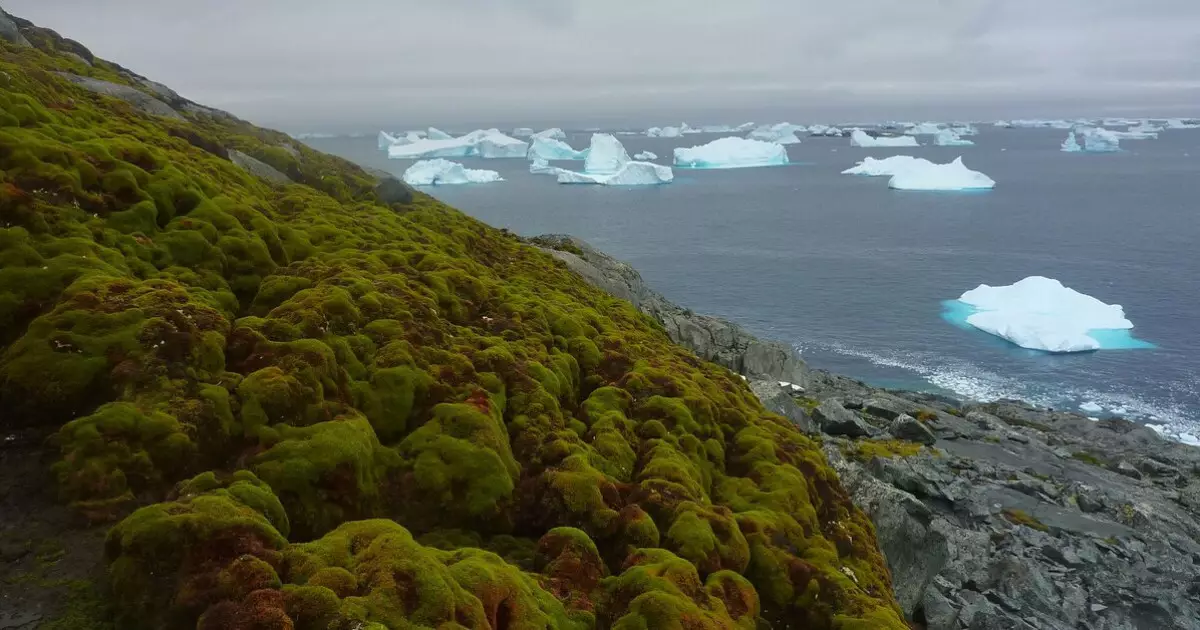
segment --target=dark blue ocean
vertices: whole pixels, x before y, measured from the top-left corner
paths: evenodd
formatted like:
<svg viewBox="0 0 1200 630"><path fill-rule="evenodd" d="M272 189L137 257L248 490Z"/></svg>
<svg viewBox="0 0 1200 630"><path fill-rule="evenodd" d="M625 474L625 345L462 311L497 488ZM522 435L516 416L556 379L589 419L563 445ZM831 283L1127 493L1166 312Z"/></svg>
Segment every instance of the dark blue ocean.
<svg viewBox="0 0 1200 630"><path fill-rule="evenodd" d="M1069 154L1058 151L1066 131L986 128L975 138L975 147L855 149L844 138L810 138L789 147L790 166L728 170L676 170L675 183L658 187L616 188L559 185L552 177L528 174L526 160L461 160L467 167L498 170L507 181L494 184L438 187L427 192L490 224L523 234L570 233L635 266L655 289L687 308L733 320L762 336L794 344L810 364L884 386L937 391L983 400L1010 397L1063 409L1094 401L1110 413L1167 425L1172 433L1200 430L1200 130L1165 131L1158 140L1125 141L1117 154ZM1103 301L1123 305L1136 335L1156 348L1056 355L1022 349L984 333L952 325L941 317L943 303L980 284L1005 285L1031 275L1048 276ZM943 163L961 155L967 166L993 177L998 187L986 193L927 193L890 191L886 179L839 175L865 156L882 157L905 153ZM313 147L401 175L412 161L388 161L371 137L308 140ZM719 135L692 135L674 140L620 135L630 154L650 149L668 164L673 147L703 144ZM591 134L575 132L568 141L577 148L586 147Z"/></svg>

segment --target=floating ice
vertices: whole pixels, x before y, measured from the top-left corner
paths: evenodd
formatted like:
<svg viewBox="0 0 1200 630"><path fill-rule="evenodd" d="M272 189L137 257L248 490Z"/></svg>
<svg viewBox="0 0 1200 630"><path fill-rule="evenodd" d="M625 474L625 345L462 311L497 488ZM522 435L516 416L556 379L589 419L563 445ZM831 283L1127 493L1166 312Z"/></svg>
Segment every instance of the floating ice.
<svg viewBox="0 0 1200 630"><path fill-rule="evenodd" d="M585 172L591 174L615 174L627 163L631 161L630 157L621 142L614 135L603 133L597 133L592 136L585 163Z"/></svg>
<svg viewBox="0 0 1200 630"><path fill-rule="evenodd" d="M563 184L593 184L613 186L638 186L663 184L673 182L673 170L669 167L641 161L627 161L615 173L599 174L574 172L563 169L558 170L558 183Z"/></svg>
<svg viewBox="0 0 1200 630"><path fill-rule="evenodd" d="M961 139L952 129L942 129L937 132L934 137L935 144L939 146L970 146L975 145L973 141Z"/></svg>
<svg viewBox="0 0 1200 630"><path fill-rule="evenodd" d="M1009 123L1012 127L1029 128L1047 128L1069 130L1076 126L1076 123L1064 120L1036 120L1013 120Z"/></svg>
<svg viewBox="0 0 1200 630"><path fill-rule="evenodd" d="M957 135L960 136L973 136L978 134L978 130L973 125L969 124L961 125L957 124L949 128Z"/></svg>
<svg viewBox="0 0 1200 630"><path fill-rule="evenodd" d="M649 151L643 151L633 156L635 160L645 161L658 159L657 154Z"/></svg>
<svg viewBox="0 0 1200 630"><path fill-rule="evenodd" d="M458 163L443 159L418 161L407 169L403 175L404 182L414 186L435 185L444 185L494 182L503 180L496 171L467 169Z"/></svg>
<svg viewBox="0 0 1200 630"><path fill-rule="evenodd" d="M427 138L431 140L448 140L452 138L450 134L433 127L429 127L426 133Z"/></svg>
<svg viewBox="0 0 1200 630"><path fill-rule="evenodd" d="M905 134L910 135L935 135L942 131L942 127L938 123L928 122L918 124L914 125L905 131Z"/></svg>
<svg viewBox="0 0 1200 630"><path fill-rule="evenodd" d="M948 164L919 164L915 162L905 169L895 173L889 182L889 188L900 190L927 191L952 191L993 189L995 185L995 181L980 172L967 169L960 157Z"/></svg>
<svg viewBox="0 0 1200 630"><path fill-rule="evenodd" d="M1014 126L1012 122L1000 120L993 123L993 127L1000 128L1013 128Z"/></svg>
<svg viewBox="0 0 1200 630"><path fill-rule="evenodd" d="M440 131L430 128L428 139L423 139L407 144L394 144L387 148L390 159L414 159L476 156L486 158L525 158L529 151L529 144L506 135L496 129L477 130L458 138L449 138L439 139L435 137Z"/></svg>
<svg viewBox="0 0 1200 630"><path fill-rule="evenodd" d="M735 129L728 125L707 125L699 127L699 132L712 134L719 133L731 133L735 131Z"/></svg>
<svg viewBox="0 0 1200 630"><path fill-rule="evenodd" d="M535 135L532 139L528 152L529 159L540 158L547 160L584 160L588 154L588 150L577 151L563 141Z"/></svg>
<svg viewBox="0 0 1200 630"><path fill-rule="evenodd" d="M1084 149L1078 142L1075 132L1068 132L1067 138L1063 142L1061 146L1061 152L1080 152Z"/></svg>
<svg viewBox="0 0 1200 630"><path fill-rule="evenodd" d="M564 131L560 128L555 127L544 130L543 131L531 134L531 138L542 138L560 140L565 140L567 137Z"/></svg>
<svg viewBox="0 0 1200 630"><path fill-rule="evenodd" d="M535 134L533 128L518 127L513 129L510 135L514 137L529 137Z"/></svg>
<svg viewBox="0 0 1200 630"><path fill-rule="evenodd" d="M1100 405L1093 401L1087 401L1080 405L1079 404L1079 409L1084 412L1089 413L1095 414L1102 413L1105 409Z"/></svg>
<svg viewBox="0 0 1200 630"><path fill-rule="evenodd" d="M860 129L855 129L851 135L851 146L867 148L894 147L914 147L919 145L915 137L909 136L888 137L884 136L877 137L873 137Z"/></svg>
<svg viewBox="0 0 1200 630"><path fill-rule="evenodd" d="M751 122L747 122L740 125L733 129L734 132L744 132L752 130L756 127L755 123Z"/></svg>
<svg viewBox="0 0 1200 630"><path fill-rule="evenodd" d="M1185 129L1195 129L1200 128L1200 124L1194 122L1176 118L1177 119L1168 119L1164 122L1167 129L1172 129L1176 130Z"/></svg>
<svg viewBox="0 0 1200 630"><path fill-rule="evenodd" d="M902 171L914 168L927 168L937 165L925 159L902 155L879 159L867 157L855 166L842 172L842 174L867 176L893 176Z"/></svg>
<svg viewBox="0 0 1200 630"><path fill-rule="evenodd" d="M380 131L378 137L378 148L381 150L387 150L392 145L397 143L398 139L394 136L384 131Z"/></svg>
<svg viewBox="0 0 1200 630"><path fill-rule="evenodd" d="M784 122L774 125L767 125L761 126L755 129L746 136L749 139L770 142L774 142L783 145L797 144L802 141L796 136L796 132L807 132L805 127Z"/></svg>
<svg viewBox="0 0 1200 630"><path fill-rule="evenodd" d="M679 127L674 127L670 126L664 127L651 127L646 132L646 137L673 138L680 137L684 133L683 129L688 125L684 124Z"/></svg>
<svg viewBox="0 0 1200 630"><path fill-rule="evenodd" d="M674 153L674 163L678 166L698 168L710 168L719 169L764 166L787 164L789 160L786 148L781 144L734 137L724 137L704 145L687 148L675 148Z"/></svg>
<svg viewBox="0 0 1200 630"><path fill-rule="evenodd" d="M1026 348L1054 353L1087 351L1117 347L1147 347L1123 332L1125 342L1119 345L1102 343L1107 336L1096 334L1108 331L1126 331L1134 327L1126 317L1121 306L1106 304L1095 298L1070 289L1057 280L1032 275L1012 285L997 287L982 285L963 294L957 301L974 309L964 318L967 324Z"/></svg>
<svg viewBox="0 0 1200 630"><path fill-rule="evenodd" d="M1158 139L1158 129L1151 127L1147 129L1139 126L1131 127L1126 131L1107 131L1120 140L1135 140Z"/></svg>
<svg viewBox="0 0 1200 630"><path fill-rule="evenodd" d="M819 136L840 137L844 134L843 130L836 127L818 124L809 127L808 130L810 136Z"/></svg>
<svg viewBox="0 0 1200 630"><path fill-rule="evenodd" d="M556 175L562 169L550 165L546 159L535 157L531 162L529 169L531 174L549 174Z"/></svg>
<svg viewBox="0 0 1200 630"><path fill-rule="evenodd" d="M1120 150L1119 144L1120 138L1112 132L1104 129L1092 127L1081 127L1075 131L1078 138L1082 139L1082 147L1085 152L1115 152Z"/></svg>

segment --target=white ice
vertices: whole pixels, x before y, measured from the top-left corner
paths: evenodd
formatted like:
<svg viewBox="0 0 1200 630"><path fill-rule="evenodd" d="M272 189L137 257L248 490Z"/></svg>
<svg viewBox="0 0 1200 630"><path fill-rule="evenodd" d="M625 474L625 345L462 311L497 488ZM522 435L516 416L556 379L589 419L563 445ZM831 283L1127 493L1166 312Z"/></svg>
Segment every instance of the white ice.
<svg viewBox="0 0 1200 630"><path fill-rule="evenodd" d="M577 151L565 142L555 139L535 135L532 137L527 156L531 159L539 158L547 160L584 160L588 154L588 150Z"/></svg>
<svg viewBox="0 0 1200 630"><path fill-rule="evenodd" d="M1200 128L1200 125L1190 121L1186 121L1177 118L1175 119L1166 119L1165 124L1166 128L1175 130L1186 129L1195 129Z"/></svg>
<svg viewBox="0 0 1200 630"><path fill-rule="evenodd" d="M948 164L913 164L909 167L894 174L889 183L889 188L900 190L923 191L947 191L982 190L994 188L996 182L981 172L968 169L960 157Z"/></svg>
<svg viewBox="0 0 1200 630"><path fill-rule="evenodd" d="M1087 401L1080 405L1079 404L1079 409L1084 412L1094 414L1102 413L1104 411L1104 407L1093 401Z"/></svg>
<svg viewBox="0 0 1200 630"><path fill-rule="evenodd" d="M549 174L556 175L562 169L550 165L547 160L536 157L532 159L529 169L531 174Z"/></svg>
<svg viewBox="0 0 1200 630"><path fill-rule="evenodd" d="M510 135L517 138L525 137L529 137L534 134L534 130L531 128L522 127L518 127L513 129Z"/></svg>
<svg viewBox="0 0 1200 630"><path fill-rule="evenodd" d="M591 184L615 186L636 186L664 184L673 181L673 170L669 167L641 161L627 161L616 172L603 174L573 172L563 169L558 170L558 183L563 184Z"/></svg>
<svg viewBox="0 0 1200 630"><path fill-rule="evenodd" d="M905 131L905 134L910 135L932 135L937 134L942 131L942 127L938 123L928 122L918 124L914 125Z"/></svg>
<svg viewBox="0 0 1200 630"><path fill-rule="evenodd" d="M867 148L892 147L914 147L919 145L915 137L909 136L887 137L873 137L860 129L855 129L851 135L851 146Z"/></svg>
<svg viewBox="0 0 1200 630"><path fill-rule="evenodd" d="M973 136L978 134L978 131L974 125L970 124L955 124L949 129L959 136Z"/></svg>
<svg viewBox="0 0 1200 630"><path fill-rule="evenodd" d="M867 157L856 166L842 172L842 174L869 176L893 176L902 171L914 168L924 168L935 166L935 164L923 158L915 158L911 156L900 155L881 159Z"/></svg>
<svg viewBox="0 0 1200 630"><path fill-rule="evenodd" d="M646 161L659 159L658 158L657 154L649 151L644 151L633 156L634 160Z"/></svg>
<svg viewBox="0 0 1200 630"><path fill-rule="evenodd" d="M605 133L597 133L592 136L585 163L585 172L591 174L597 174L601 175L617 173L627 163L631 160L625 148L615 136Z"/></svg>
<svg viewBox="0 0 1200 630"><path fill-rule="evenodd" d="M734 137L724 137L704 145L687 148L675 148L674 153L674 163L678 166L702 168L738 168L787 164L789 160L786 148L781 144Z"/></svg>
<svg viewBox="0 0 1200 630"><path fill-rule="evenodd" d="M428 139L435 140L447 140L453 138L450 134L433 127L429 127L426 134Z"/></svg>
<svg viewBox="0 0 1200 630"><path fill-rule="evenodd" d="M414 186L437 185L445 185L494 182L503 180L496 171L467 169L458 163L442 159L418 161L407 169L403 175L404 182Z"/></svg>
<svg viewBox="0 0 1200 630"><path fill-rule="evenodd" d="M398 139L394 136L384 131L380 131L378 137L378 148L381 150L387 150L392 145L397 143Z"/></svg>
<svg viewBox="0 0 1200 630"><path fill-rule="evenodd" d="M733 129L734 132L744 132L752 130L756 127L755 123L751 122L747 122L740 125Z"/></svg>
<svg viewBox="0 0 1200 630"><path fill-rule="evenodd" d="M1082 147L1085 152L1115 152L1120 150L1119 142L1120 138L1112 132L1101 128L1091 127L1082 127L1076 130L1076 136L1082 140Z"/></svg>
<svg viewBox="0 0 1200 630"><path fill-rule="evenodd" d="M1087 334L1094 330L1132 329L1134 325L1127 319L1120 305L1110 305L1066 287L1057 280L1039 276L1030 276L1012 285L996 287L982 285L963 294L958 300L974 307L978 311L966 318L967 323L981 330L1003 338L1021 347L1050 352L1075 352L1096 350L1101 347L1099 342Z"/></svg>
<svg viewBox="0 0 1200 630"><path fill-rule="evenodd" d="M670 138L676 138L683 135L683 128L687 126L684 124L679 127L674 127L670 126L664 127L652 127L647 130L645 134L649 137Z"/></svg>
<svg viewBox="0 0 1200 630"><path fill-rule="evenodd" d="M939 146L970 146L975 145L973 141L961 139L952 129L942 129L935 134L934 139L935 144Z"/></svg>
<svg viewBox="0 0 1200 630"><path fill-rule="evenodd" d="M560 128L554 127L556 128L550 128L536 133L530 134L532 138L543 138L559 140L565 140L567 137L564 131Z"/></svg>
<svg viewBox="0 0 1200 630"><path fill-rule="evenodd" d="M784 122L774 125L766 125L758 127L745 136L749 139L770 142L774 142L783 145L798 144L802 141L796 136L797 131L803 133L807 131L805 127Z"/></svg>
<svg viewBox="0 0 1200 630"><path fill-rule="evenodd" d="M1010 121L999 120L993 123L993 127L1000 128L1012 128L1015 126Z"/></svg>
<svg viewBox="0 0 1200 630"><path fill-rule="evenodd" d="M1071 129L1076 126L1074 122L1063 120L1013 120L1009 123L1012 127L1027 128L1047 128L1067 130Z"/></svg>
<svg viewBox="0 0 1200 630"><path fill-rule="evenodd" d="M437 139L437 135L443 133L430 127L428 139L423 139L407 144L393 144L388 148L389 158L396 159L416 159L478 156L484 158L525 158L529 151L529 144L506 135L496 129L477 130L458 138Z"/></svg>
<svg viewBox="0 0 1200 630"><path fill-rule="evenodd" d="M1067 137L1063 142L1061 146L1061 151L1071 153L1080 152L1084 149L1082 147L1078 142L1076 134L1073 131L1068 133Z"/></svg>
<svg viewBox="0 0 1200 630"><path fill-rule="evenodd" d="M815 124L808 128L809 135L814 136L820 136L839 137L843 135L843 130L838 128L820 124Z"/></svg>

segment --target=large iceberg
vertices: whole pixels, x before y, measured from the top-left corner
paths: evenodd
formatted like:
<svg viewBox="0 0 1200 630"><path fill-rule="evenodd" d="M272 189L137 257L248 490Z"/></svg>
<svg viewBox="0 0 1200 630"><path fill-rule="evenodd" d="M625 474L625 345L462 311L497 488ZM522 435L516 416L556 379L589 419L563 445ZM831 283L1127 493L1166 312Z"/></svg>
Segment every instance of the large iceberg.
<svg viewBox="0 0 1200 630"><path fill-rule="evenodd" d="M972 124L954 124L949 129L959 136L971 136L978 135L978 129Z"/></svg>
<svg viewBox="0 0 1200 630"><path fill-rule="evenodd" d="M934 136L934 141L937 146L970 146L975 145L973 141L961 139L952 129L941 129Z"/></svg>
<svg viewBox="0 0 1200 630"><path fill-rule="evenodd" d="M635 160L645 161L658 159L657 154L649 151L643 151L633 156Z"/></svg>
<svg viewBox="0 0 1200 630"><path fill-rule="evenodd" d="M903 155L899 155L881 159L867 157L857 165L842 172L842 174L867 176L893 176L903 171L914 168L920 169L935 166L935 164L926 159Z"/></svg>
<svg viewBox="0 0 1200 630"><path fill-rule="evenodd" d="M651 127L646 132L646 137L671 138L677 138L684 134L683 128L686 128L686 123L678 127L669 126L665 127Z"/></svg>
<svg viewBox="0 0 1200 630"><path fill-rule="evenodd" d="M531 128L522 127L518 127L513 129L510 135L518 138L525 137L529 137L534 134L534 130Z"/></svg>
<svg viewBox="0 0 1200 630"><path fill-rule="evenodd" d="M525 158L529 151L529 144L506 135L496 129L477 130L458 138L437 139L434 132L441 133L431 127L428 138L405 144L394 144L387 148L390 159L415 159L461 157L475 156L485 158Z"/></svg>
<svg viewBox="0 0 1200 630"><path fill-rule="evenodd" d="M796 132L806 132L807 128L789 123L784 122L774 125L766 125L758 127L745 136L749 139L770 142L774 142L783 145L797 144L802 141L796 136Z"/></svg>
<svg viewBox="0 0 1200 630"><path fill-rule="evenodd" d="M1157 139L1159 130L1160 129L1152 127L1134 126L1125 131L1108 131L1119 140L1136 140Z"/></svg>
<svg viewBox="0 0 1200 630"><path fill-rule="evenodd" d="M920 164L914 163L895 173L889 182L889 188L900 190L925 191L945 191L984 190L994 188L996 182L983 173L967 169L960 157L948 164Z"/></svg>
<svg viewBox="0 0 1200 630"><path fill-rule="evenodd" d="M556 175L562 169L550 165L548 161L542 158L534 157L530 163L529 172L532 174L552 174Z"/></svg>
<svg viewBox="0 0 1200 630"><path fill-rule="evenodd" d="M426 134L427 138L431 140L447 140L452 139L452 135L433 127L428 127Z"/></svg>
<svg viewBox="0 0 1200 630"><path fill-rule="evenodd" d="M1061 146L1061 151L1070 153L1081 152L1083 149L1077 139L1075 132L1068 132L1067 138L1063 142Z"/></svg>
<svg viewBox="0 0 1200 630"><path fill-rule="evenodd" d="M396 143L398 139L394 136L384 131L380 131L378 137L378 148L381 150L387 150L392 145Z"/></svg>
<svg viewBox="0 0 1200 630"><path fill-rule="evenodd" d="M1010 286L992 287L984 284L963 294L957 300L975 310L967 317L965 322L978 329L1000 337L1022 347L1049 352L1076 352L1103 349L1103 331L1122 331L1132 329L1134 325L1126 318L1121 306L1106 304L1095 298L1066 287L1058 280L1032 275Z"/></svg>
<svg viewBox="0 0 1200 630"><path fill-rule="evenodd" d="M1082 149L1087 152L1115 152L1120 150L1119 142L1120 138L1114 132L1100 128L1090 127L1082 127L1075 130L1075 134L1082 142ZM1067 145L1064 142L1064 149Z"/></svg>
<svg viewBox="0 0 1200 630"><path fill-rule="evenodd" d="M577 151L565 142L555 139L534 135L532 139L528 152L529 159L541 158L547 160L584 160L588 154L588 150Z"/></svg>
<svg viewBox="0 0 1200 630"><path fill-rule="evenodd" d="M861 129L855 129L851 135L851 146L867 148L894 147L914 147L919 145L915 137L906 135L907 136L889 137L885 136L875 137L871 136Z"/></svg>
<svg viewBox="0 0 1200 630"><path fill-rule="evenodd" d="M1192 121L1186 121L1182 119L1174 118L1176 119L1167 119L1164 126L1168 129L1178 130L1185 129L1195 129L1200 128L1200 124Z"/></svg>
<svg viewBox="0 0 1200 630"><path fill-rule="evenodd" d="M814 124L807 129L810 136L817 136L840 137L844 135L843 130L837 127L834 127L821 124Z"/></svg>
<svg viewBox="0 0 1200 630"><path fill-rule="evenodd" d="M585 169L583 173L559 169L550 172L548 164L539 164L539 172L556 173L560 184L591 184L621 186L655 185L674 181L672 168L651 163L631 160L622 144L613 135L605 133L595 133L592 138L585 164Z"/></svg>
<svg viewBox="0 0 1200 630"><path fill-rule="evenodd" d="M704 125L698 130L703 133L731 133L735 131L735 129L728 125Z"/></svg>
<svg viewBox="0 0 1200 630"><path fill-rule="evenodd" d="M566 133L560 128L554 127L556 128L551 128L535 133L530 134L532 138L540 138L560 140L565 140L567 137Z"/></svg>
<svg viewBox="0 0 1200 630"><path fill-rule="evenodd" d="M503 180L496 171L486 170L467 169L458 163L443 159L417 161L403 173L403 180L410 185L417 186L465 184L472 183L485 183Z"/></svg>
<svg viewBox="0 0 1200 630"><path fill-rule="evenodd" d="M908 135L935 135L942 131L942 127L938 123L928 122L923 122L925 123L916 124L912 126L904 132Z"/></svg>
<svg viewBox="0 0 1200 630"><path fill-rule="evenodd" d="M790 163L786 148L781 144L735 137L724 137L704 145L687 148L675 148L674 153L674 163L678 166L697 168L735 168L780 165Z"/></svg>

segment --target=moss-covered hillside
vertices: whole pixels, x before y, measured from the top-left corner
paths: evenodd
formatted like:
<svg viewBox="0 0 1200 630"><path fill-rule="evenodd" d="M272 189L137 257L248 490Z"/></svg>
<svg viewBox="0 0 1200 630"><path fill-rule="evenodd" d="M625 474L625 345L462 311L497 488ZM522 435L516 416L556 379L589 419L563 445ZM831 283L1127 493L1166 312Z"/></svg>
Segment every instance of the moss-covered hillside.
<svg viewBox="0 0 1200 630"><path fill-rule="evenodd" d="M0 429L45 431L60 499L109 532L103 549L115 623L118 628L284 629L533 628L903 628L869 521L853 507L817 447L781 418L765 412L740 378L679 348L637 310L590 287L551 258L424 195L388 206L376 191L377 178L358 168L221 113L173 103L178 116L158 116L80 85L60 73L94 77L160 96L163 92L52 33L25 26L31 47L0 40ZM272 185L230 162L231 148L270 164L296 183Z"/></svg>

